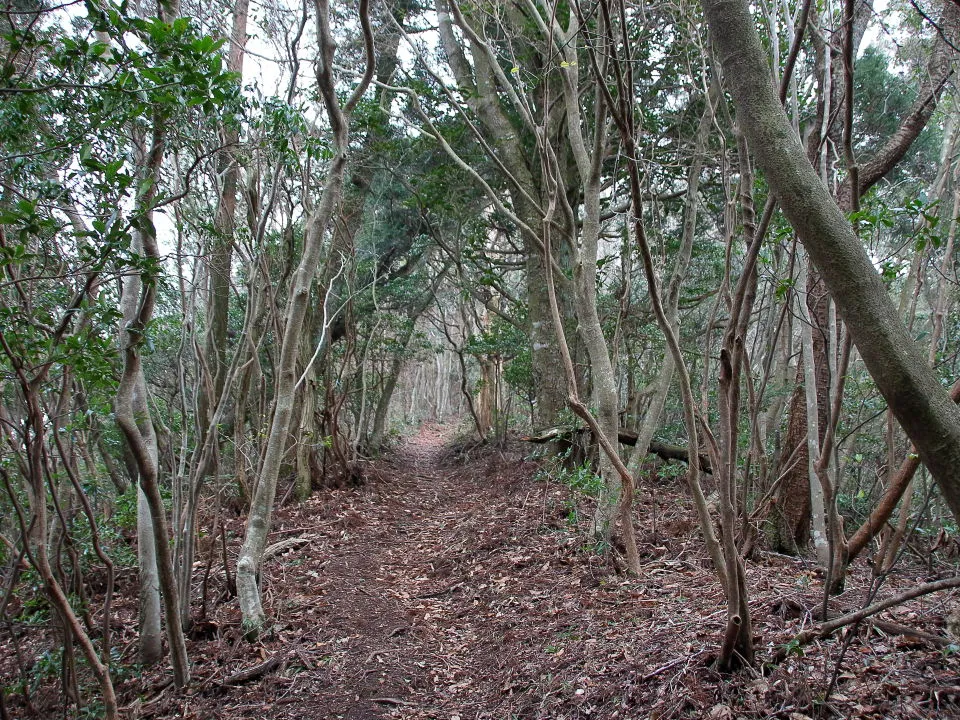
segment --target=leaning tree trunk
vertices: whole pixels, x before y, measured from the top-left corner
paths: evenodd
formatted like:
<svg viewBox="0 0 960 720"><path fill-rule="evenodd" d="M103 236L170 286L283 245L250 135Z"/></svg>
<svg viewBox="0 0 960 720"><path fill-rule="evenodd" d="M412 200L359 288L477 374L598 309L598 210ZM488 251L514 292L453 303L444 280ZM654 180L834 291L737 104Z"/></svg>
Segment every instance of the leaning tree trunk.
<svg viewBox="0 0 960 720"><path fill-rule="evenodd" d="M246 526L245 537L237 562L237 586L244 627L248 633L255 635L263 628L266 619L261 600L258 575L268 533L281 463L290 427L296 389L296 364L311 287L319 265L324 236L341 196L348 146L349 117L370 83L373 72L373 48L367 0L360 0L360 20L363 28L366 57L366 69L362 80L344 106L337 97L333 72L333 60L336 46L331 32L328 0L315 0L320 51L316 69L317 81L331 128L333 153L320 202L310 213L305 228L303 253L293 278L287 303L275 392L274 411L265 453Z"/></svg>
<svg viewBox="0 0 960 720"><path fill-rule="evenodd" d="M590 360L593 402L597 424L616 451L619 425L617 380L597 308L598 247L601 227L600 180L602 161L607 140L606 113L603 104L597 104L592 121L594 136L589 150L582 129L581 107L582 103L577 66L578 28L576 17L572 15L567 33L555 26L554 33L565 57L562 96L566 118L566 135L583 189L583 215L580 225L580 237L571 239L569 246L579 248L574 268L574 307L581 336ZM603 448L600 455L602 486L593 523L593 533L602 542L609 542L622 501L622 527L630 570L639 572L639 558L634 537L632 510L633 486L632 476L623 480L615 466L617 460ZM575 386L576 377L569 379Z"/></svg>
<svg viewBox="0 0 960 720"><path fill-rule="evenodd" d="M109 669L109 658L98 657L93 641L72 606L67 593L57 578L49 556L50 542L48 512L47 477L51 469L46 466L46 426L47 414L43 411L38 393L38 387L46 371L31 379L27 377L23 362L8 351L8 347L0 335L4 350L11 361L26 404L26 415L22 429L22 448L26 458L21 467L26 476L31 523L21 516L21 530L24 534L25 551L43 584L43 591L63 624L64 644L76 640L103 694L105 719L112 720L118 717L117 701Z"/></svg>
<svg viewBox="0 0 960 720"><path fill-rule="evenodd" d="M776 93L747 0L703 0L706 16L724 68L724 79L733 96L741 123L759 166L825 282L874 381L939 486L954 516L960 519L960 411L954 405L902 323L873 264L845 216L810 163Z"/></svg>
<svg viewBox="0 0 960 720"><path fill-rule="evenodd" d="M683 282L688 271L695 239L699 204L699 189L700 177L714 120L715 94L712 90L705 99L704 113L701 118L693 147L693 155L687 174L687 189L684 200L684 215L681 242L673 270L664 296L666 317L674 332L679 335L679 303ZM674 356L665 351L662 365L654 383L650 401L642 422L638 429L638 441L628 463L629 470L637 474L648 453L648 447L659 424L675 372Z"/></svg>
<svg viewBox="0 0 960 720"><path fill-rule="evenodd" d="M175 683L181 688L189 682L189 670L180 614L180 600L169 540L170 534L159 486L159 460L152 420L144 397L146 385L143 374L139 347L145 335L145 329L152 316L156 288L151 284L141 283L139 279L130 279L125 285L121 305L131 302L135 310L130 320L125 320L121 338L124 366L116 396L115 409L116 421L134 458L139 478L139 489L144 495L149 511L157 569L166 617ZM138 233L145 257L158 259L159 253L155 237L147 233Z"/></svg>
<svg viewBox="0 0 960 720"><path fill-rule="evenodd" d="M838 204L845 213L854 211L860 197L900 162L931 118L952 71L951 61L956 55L956 42L960 32L960 7L952 0L943 0L940 22L916 100L904 116L898 129L871 158L859 163L853 159L851 136L853 107L842 99L852 95L852 68L853 58L862 39L870 12L865 3L857 4L853 25L847 22L843 38L844 62L829 67L832 52L840 50L835 45L818 44L818 66L825 89L821 93L818 107L819 131L812 136L808 154L812 162L820 147L821 169L826 170L825 146L821 138L832 137L838 146L841 141L834 120L842 114L833 110L834 106L841 106L845 123L843 142L848 168L847 175L837 193ZM804 404L792 405L783 458L793 464L785 470L777 507L778 515L773 518L775 544L787 552L794 544L802 548L809 536L810 515L808 502L801 499L801 489L808 490L810 477L803 457L796 463L790 451L806 442L807 427ZM827 356L821 334L814 332L817 396L821 401L819 408L820 440L825 426L828 389ZM829 295L821 290L817 295L816 310L811 306L811 316L825 319ZM797 383L803 383L803 368L798 368ZM818 284L816 272L811 272L812 284ZM793 536L787 536L788 525L792 525ZM791 519L789 523L781 522L782 517Z"/></svg>
<svg viewBox="0 0 960 720"><path fill-rule="evenodd" d="M175 574L166 513L159 485L160 467L151 415L144 396L145 382L142 364L141 347L147 336L147 329L153 318L156 300L156 278L147 283L139 272L132 272L124 286L121 306L134 309L124 320L119 342L123 365L115 400L116 421L135 462L141 488L150 511L158 575L166 621L166 627L175 686L183 687L190 682L190 670L181 620L180 591ZM161 168L167 143L166 118L156 112L149 133L134 129L142 184L148 189L138 198L135 210L142 219L141 229L134 236L135 249L139 250L145 259L156 263L160 262L160 251L151 215L153 205L157 199ZM160 15L165 22L171 23L179 16L180 8L178 0L160 2Z"/></svg>

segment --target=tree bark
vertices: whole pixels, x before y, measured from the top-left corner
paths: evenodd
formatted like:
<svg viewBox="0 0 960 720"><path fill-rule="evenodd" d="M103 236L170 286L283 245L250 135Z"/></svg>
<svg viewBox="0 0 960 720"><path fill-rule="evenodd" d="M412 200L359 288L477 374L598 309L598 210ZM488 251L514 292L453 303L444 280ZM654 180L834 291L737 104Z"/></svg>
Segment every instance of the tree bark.
<svg viewBox="0 0 960 720"><path fill-rule="evenodd" d="M182 536L178 538L178 577L180 586L187 589L191 586L196 547L197 506L202 485L208 477L218 475L220 441L218 427L210 425L224 392L228 373L227 342L232 259L235 237L237 197L240 171L239 156L239 130L229 122L220 127L223 147L218 157L218 173L222 178L219 201L214 219L214 232L206 256L207 274L206 321L203 358L199 365L200 386L197 395L197 446L203 448L208 434L212 432L213 452L199 452L200 465L191 475L183 511ZM249 0L235 0L233 22L229 44L227 70L242 79ZM181 605L181 618L185 631L190 625L189 592L183 594Z"/></svg>
<svg viewBox="0 0 960 720"><path fill-rule="evenodd" d="M219 201L214 219L214 231L207 257L208 279L206 313L207 325L204 340L204 363L201 368L201 385L198 400L198 423L201 440L209 430L210 417L224 389L227 368L226 352L232 257L234 244L235 220L239 179L239 129L228 123L221 126L223 148L218 157L218 174L223 176ZM249 0L236 0L233 12L233 23L229 43L227 70L242 78ZM205 469L216 473L215 466Z"/></svg>
<svg viewBox="0 0 960 720"><path fill-rule="evenodd" d="M139 652L140 662L147 667L157 664L162 658L162 639L161 616L160 585L157 567L156 550L152 530L153 523L147 498L138 483L137 490L137 548L139 571Z"/></svg>
<svg viewBox="0 0 960 720"><path fill-rule="evenodd" d="M665 314L674 332L679 334L679 302L682 286L690 264L695 239L699 204L699 189L700 177L714 121L717 86L715 82L705 100L705 106L693 145L693 154L687 176L687 189L684 202L683 227L680 247L665 294ZM675 372L674 358L669 352L665 352L659 374L654 382L650 401L639 428L634 446L638 449L630 456L628 466L634 474L640 469L647 447L651 447L654 433L660 422Z"/></svg>
<svg viewBox="0 0 960 720"><path fill-rule="evenodd" d="M934 43L916 99L895 133L872 158L861 164L856 175L858 190L857 197L861 196L890 172L903 158L930 120L954 71L952 64L957 55L958 40L960 36L960 5L954 0L942 0L942 9L935 33ZM851 183L854 176L850 174L838 191L838 202L842 208L850 208L853 195Z"/></svg>
<svg viewBox="0 0 960 720"><path fill-rule="evenodd" d="M813 34L817 50L817 67L822 88L818 99L816 131L810 135L807 151L812 162L817 161L826 182L825 140L829 138L838 146L843 143L848 174L837 191L837 202L844 213L855 210L861 196L896 166L905 155L931 117L952 70L950 62L960 27L960 11L952 0L944 1L938 30L916 101L904 117L896 133L868 160L858 164L852 155L852 105L845 100L852 94L853 62L872 13L872 3L861 0L855 4L852 33L848 25L830 44L820 39L815 28ZM802 458L781 472L785 474L776 508L780 513L773 518L771 537L780 550L790 552L794 543L801 549L809 539L809 503L801 499L803 490L810 490L806 461ZM825 332L815 331L813 336L817 386L819 435L823 438L829 400L828 352L823 341ZM812 271L808 302L811 318L824 331L830 296L822 289L818 274ZM806 439L807 426L806 417L796 417L795 412L805 413L804 406L792 406L784 452L787 459L791 450ZM784 518L792 518L793 537L788 537ZM843 109L843 138L836 119L842 115L835 108ZM803 384L803 367L797 369L797 384ZM817 25L817 13L813 10L811 24Z"/></svg>

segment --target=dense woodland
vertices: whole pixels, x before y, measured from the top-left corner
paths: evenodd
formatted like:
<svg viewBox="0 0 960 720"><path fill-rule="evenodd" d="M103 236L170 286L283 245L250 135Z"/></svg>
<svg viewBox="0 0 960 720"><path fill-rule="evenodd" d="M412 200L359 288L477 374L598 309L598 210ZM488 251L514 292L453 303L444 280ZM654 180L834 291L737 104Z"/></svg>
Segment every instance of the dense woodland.
<svg viewBox="0 0 960 720"><path fill-rule="evenodd" d="M605 717L943 717L960 715L957 554L960 549L960 287L956 243L960 204L960 4L954 0L710 0L654 3L630 0L390 0L200 3L189 0L4 0L0 23L0 718L17 717ZM423 695L440 676L425 669L439 655L451 674L446 701ZM459 640L425 650L445 626ZM884 681L866 682L873 656ZM404 670L405 652L425 657Z"/></svg>

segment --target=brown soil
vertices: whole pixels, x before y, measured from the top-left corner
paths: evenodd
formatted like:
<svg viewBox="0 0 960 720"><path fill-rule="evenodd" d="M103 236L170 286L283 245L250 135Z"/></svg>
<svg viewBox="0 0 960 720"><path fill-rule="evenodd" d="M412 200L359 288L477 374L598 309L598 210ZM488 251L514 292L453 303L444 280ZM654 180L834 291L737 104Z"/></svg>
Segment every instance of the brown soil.
<svg viewBox="0 0 960 720"><path fill-rule="evenodd" d="M838 686L825 705L821 702L840 655L843 637L811 644L780 665L723 677L709 667L724 625L725 611L717 581L709 568L684 495L671 482L654 480L642 488L637 520L645 569L637 579L622 575L590 547L586 534L590 507L565 486L535 478L537 465L522 458L531 449L450 451L439 428L428 427L385 460L370 466L363 488L322 491L305 504L280 508L269 542L298 538L302 541L266 563L263 581L265 606L275 623L272 633L250 644L242 638L236 601L225 596L223 567L215 563L209 582L210 612L189 644L195 679L187 693L175 692L162 667L121 682L118 689L127 717L206 719L434 718L447 720L529 718L804 718L818 715L867 718L960 717L960 662L956 656L918 638L887 634L869 622L854 632L838 673ZM748 567L760 663L811 622L819 603L822 580L802 561L766 554ZM941 636L948 596L932 596L881 616ZM834 608L851 610L863 602L868 576L861 570ZM879 597L931 578L916 568L890 579ZM243 524L239 518L229 524L231 550L238 546ZM8 711L17 716L16 697L8 696ZM128 599L125 617L132 620L133 601Z"/></svg>

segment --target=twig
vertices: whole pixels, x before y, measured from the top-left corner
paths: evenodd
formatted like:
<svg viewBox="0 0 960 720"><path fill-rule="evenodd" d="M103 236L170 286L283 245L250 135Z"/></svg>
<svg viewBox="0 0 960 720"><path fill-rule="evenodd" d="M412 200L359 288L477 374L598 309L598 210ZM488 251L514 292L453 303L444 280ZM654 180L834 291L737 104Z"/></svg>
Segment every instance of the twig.
<svg viewBox="0 0 960 720"><path fill-rule="evenodd" d="M370 698L370 702L398 706L413 706L416 704L389 697L378 697L376 698Z"/></svg>
<svg viewBox="0 0 960 720"><path fill-rule="evenodd" d="M277 530L270 533L268 537L271 537L294 534L306 531L311 531L321 527L328 527L337 523L333 522L327 522L325 523L317 523L309 526L294 528Z"/></svg>
<svg viewBox="0 0 960 720"><path fill-rule="evenodd" d="M901 624L879 619L875 619L871 621L875 627L885 633L893 635L903 635L913 637L930 643L938 647L947 647L953 643L950 639Z"/></svg>
<svg viewBox="0 0 960 720"><path fill-rule="evenodd" d="M690 662L705 651L699 651L692 655L679 657L668 663L641 677L639 682L645 682L670 669L684 662Z"/></svg>
<svg viewBox="0 0 960 720"><path fill-rule="evenodd" d="M310 543L310 539L305 537L299 537L297 538L289 538L273 544L266 548L263 555L262 564L276 556L281 554L290 549L299 548Z"/></svg>
<svg viewBox="0 0 960 720"><path fill-rule="evenodd" d="M299 648L294 651L303 666L309 671L314 670L314 667L310 660L302 652Z"/></svg>
<svg viewBox="0 0 960 720"><path fill-rule="evenodd" d="M435 598L440 597L462 586L462 582L458 582L452 584L441 590L421 594L414 596L414 599L418 599Z"/></svg>

